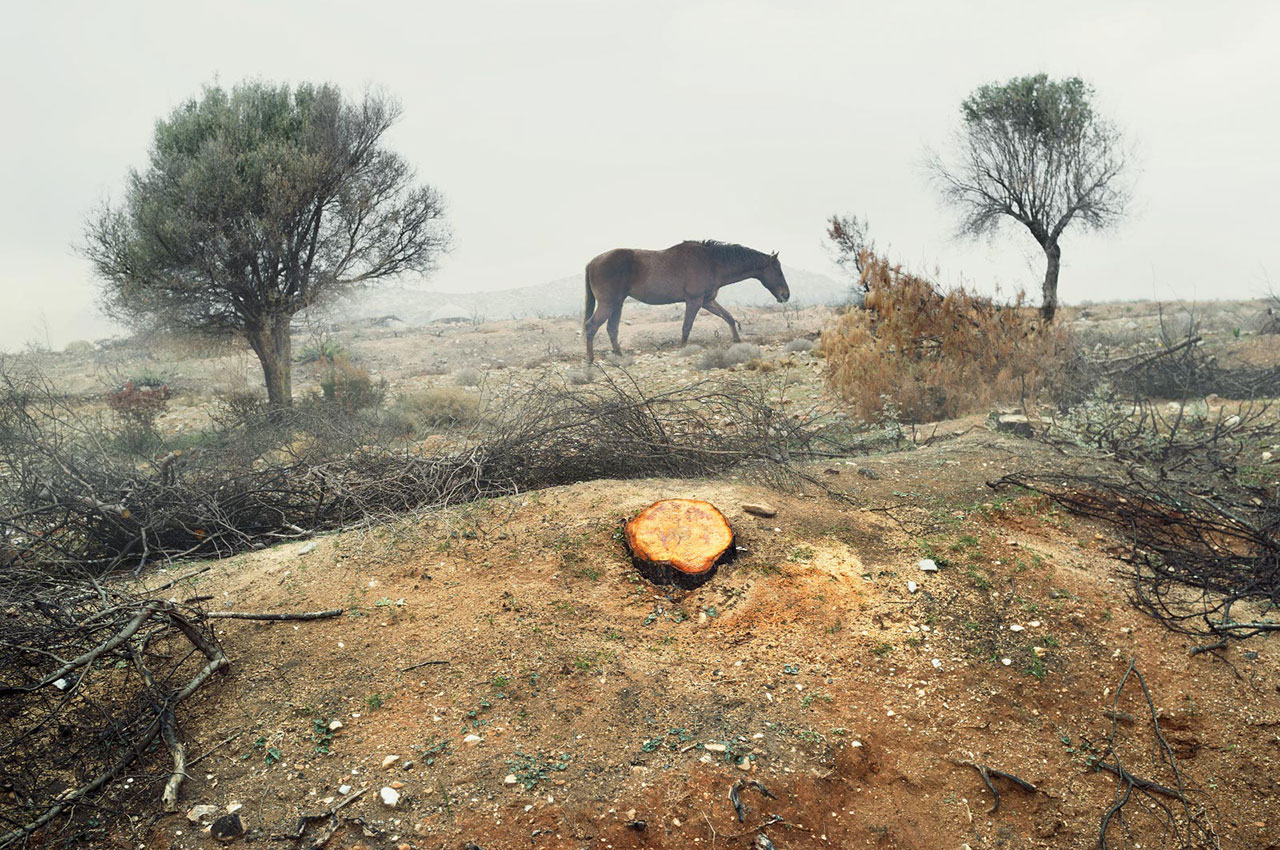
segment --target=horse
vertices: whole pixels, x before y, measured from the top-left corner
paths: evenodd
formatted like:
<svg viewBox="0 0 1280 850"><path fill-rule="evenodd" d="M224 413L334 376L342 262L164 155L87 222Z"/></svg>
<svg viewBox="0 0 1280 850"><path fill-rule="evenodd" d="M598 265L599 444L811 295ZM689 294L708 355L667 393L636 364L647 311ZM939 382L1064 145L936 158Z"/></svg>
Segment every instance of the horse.
<svg viewBox="0 0 1280 850"><path fill-rule="evenodd" d="M623 303L628 296L646 304L685 303L681 345L687 344L693 321L699 310L704 310L727 321L734 342L740 342L737 320L715 299L721 287L747 279L757 279L780 303L789 300L790 293L776 253L768 254L739 245L712 240L682 242L664 250L616 249L600 254L587 264L585 274L586 291L584 329L588 364L593 363L593 339L600 326L606 323L613 353L623 354L618 342L618 330Z"/></svg>

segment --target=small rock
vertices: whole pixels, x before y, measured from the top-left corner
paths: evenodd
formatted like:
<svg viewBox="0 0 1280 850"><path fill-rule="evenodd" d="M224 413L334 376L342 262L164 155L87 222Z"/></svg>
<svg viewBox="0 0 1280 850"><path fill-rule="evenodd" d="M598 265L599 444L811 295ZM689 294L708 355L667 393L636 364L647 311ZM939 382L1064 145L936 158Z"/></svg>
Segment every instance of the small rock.
<svg viewBox="0 0 1280 850"><path fill-rule="evenodd" d="M1012 663L1012 658L1005 657L1000 659L1003 666L1010 666Z"/></svg>
<svg viewBox="0 0 1280 850"><path fill-rule="evenodd" d="M237 802L233 802L228 804L226 810L228 814L234 814L239 811L243 808L243 804Z"/></svg>
<svg viewBox="0 0 1280 850"><path fill-rule="evenodd" d="M913 594L917 592L918 586L915 581L908 581L907 586L908 591Z"/></svg>
<svg viewBox="0 0 1280 850"><path fill-rule="evenodd" d="M924 558L918 562L918 566L921 571L930 572L937 572L939 568L936 562L932 559L928 558Z"/></svg>
<svg viewBox="0 0 1280 850"><path fill-rule="evenodd" d="M777 513L776 509L769 505L764 503L745 503L741 505L742 510L749 514L759 517L766 518L774 517Z"/></svg>
<svg viewBox="0 0 1280 850"><path fill-rule="evenodd" d="M193 807L188 811L186 816L189 821L196 823L206 818L211 817L218 813L218 806L206 805L197 805Z"/></svg>
<svg viewBox="0 0 1280 850"><path fill-rule="evenodd" d="M211 828L211 836L220 842L230 842L244 835L245 830L239 814L227 814L214 821Z"/></svg>
<svg viewBox="0 0 1280 850"><path fill-rule="evenodd" d="M317 548L318 542L314 540L311 540L300 547L297 551L297 555L303 555L308 553Z"/></svg>
<svg viewBox="0 0 1280 850"><path fill-rule="evenodd" d="M739 770L748 771L751 769L750 758L744 756L735 763Z"/></svg>
<svg viewBox="0 0 1280 850"><path fill-rule="evenodd" d="M1015 624L1009 626L1009 630L1013 632L1020 632L1024 630L1024 627L1021 625Z"/></svg>
<svg viewBox="0 0 1280 850"><path fill-rule="evenodd" d="M473 733L464 737L463 742L469 746L474 746L479 744L483 740L482 737Z"/></svg>
<svg viewBox="0 0 1280 850"><path fill-rule="evenodd" d="M339 793L345 795L349 793L352 789L352 786L346 784L342 784L338 789Z"/></svg>
<svg viewBox="0 0 1280 850"><path fill-rule="evenodd" d="M727 745L716 743L704 744L704 749L711 752L724 753L727 749Z"/></svg>
<svg viewBox="0 0 1280 850"><path fill-rule="evenodd" d="M1033 436L1033 429L1027 417L1021 414L1006 414L998 417L996 424L996 431L1029 438Z"/></svg>
<svg viewBox="0 0 1280 850"><path fill-rule="evenodd" d="M328 730L332 732L337 730L342 729L344 724L338 719L333 719L328 725Z"/></svg>
<svg viewBox="0 0 1280 850"><path fill-rule="evenodd" d="M380 796L384 805L393 808L397 806L401 796L398 790L388 786L383 786L380 791Z"/></svg>
<svg viewBox="0 0 1280 850"><path fill-rule="evenodd" d="M504 784L510 786L517 784L518 780L517 776L514 773L506 775L504 779Z"/></svg>
<svg viewBox="0 0 1280 850"><path fill-rule="evenodd" d="M392 767L395 763L399 761L399 756L393 754L385 757L380 765L384 769Z"/></svg>
<svg viewBox="0 0 1280 850"><path fill-rule="evenodd" d="M942 665L941 660L936 658L931 660L931 665L936 669L940 669Z"/></svg>

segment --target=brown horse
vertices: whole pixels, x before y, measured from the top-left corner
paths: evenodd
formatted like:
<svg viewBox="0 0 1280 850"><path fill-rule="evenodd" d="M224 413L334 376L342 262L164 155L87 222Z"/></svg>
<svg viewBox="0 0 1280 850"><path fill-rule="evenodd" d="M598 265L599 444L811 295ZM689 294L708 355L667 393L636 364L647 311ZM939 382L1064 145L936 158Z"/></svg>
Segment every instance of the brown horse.
<svg viewBox="0 0 1280 850"><path fill-rule="evenodd" d="M613 351L619 355L618 330L623 303L628 296L647 304L669 304L683 302L685 307L681 344L686 345L695 316L701 308L728 322L734 342L739 342L738 324L729 312L715 300L719 289L726 285L752 278L759 280L780 303L789 300L789 290L776 253L767 254L734 244L707 240L683 242L664 250L615 249L595 257L586 266L586 294L584 328L588 363L593 361L593 339L600 326L606 323Z"/></svg>

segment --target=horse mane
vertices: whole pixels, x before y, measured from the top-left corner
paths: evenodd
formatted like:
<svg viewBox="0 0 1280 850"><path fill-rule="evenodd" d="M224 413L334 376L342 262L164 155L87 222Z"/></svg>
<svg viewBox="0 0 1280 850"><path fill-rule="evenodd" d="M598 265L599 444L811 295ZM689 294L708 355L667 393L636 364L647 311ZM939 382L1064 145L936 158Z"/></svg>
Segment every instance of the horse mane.
<svg viewBox="0 0 1280 850"><path fill-rule="evenodd" d="M738 244L714 240L702 240L699 244L706 248L717 262L737 266L746 266L767 262L770 255Z"/></svg>

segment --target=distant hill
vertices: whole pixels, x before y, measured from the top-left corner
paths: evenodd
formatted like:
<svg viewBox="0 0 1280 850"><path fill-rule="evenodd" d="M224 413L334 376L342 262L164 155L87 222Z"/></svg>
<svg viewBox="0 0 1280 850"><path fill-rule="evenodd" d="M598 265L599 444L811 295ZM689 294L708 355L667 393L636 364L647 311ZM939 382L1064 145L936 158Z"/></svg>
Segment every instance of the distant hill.
<svg viewBox="0 0 1280 850"><path fill-rule="evenodd" d="M370 291L332 311L343 319L367 319L393 315L411 325L427 324L436 312L444 308L454 308L479 319L498 320L536 316L580 316L584 308L584 280L580 273L541 284L488 292L453 293L406 287L384 287ZM783 266L794 303L802 306L840 303L847 297L848 286L826 275ZM775 303L773 297L756 281L750 280L721 289L719 301L728 306L762 306Z"/></svg>

